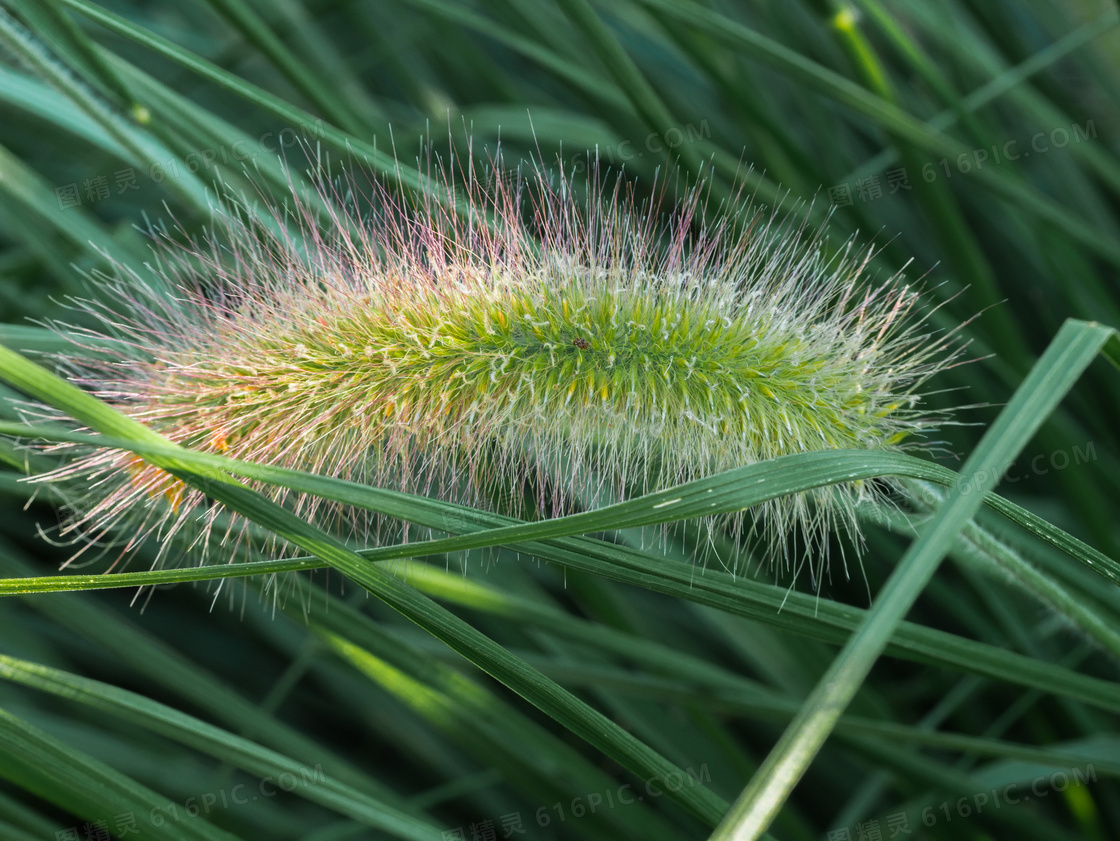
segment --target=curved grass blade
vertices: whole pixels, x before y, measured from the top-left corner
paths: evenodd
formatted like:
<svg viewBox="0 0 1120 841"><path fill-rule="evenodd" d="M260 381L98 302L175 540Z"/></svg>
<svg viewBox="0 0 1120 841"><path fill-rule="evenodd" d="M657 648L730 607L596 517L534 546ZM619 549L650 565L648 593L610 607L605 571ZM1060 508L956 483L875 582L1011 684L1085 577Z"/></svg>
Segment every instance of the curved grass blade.
<svg viewBox="0 0 1120 841"><path fill-rule="evenodd" d="M606 717L542 675L481 632L317 528L305 522L216 468L192 472L188 451L173 447L175 455L153 458L153 463L229 508L334 567L567 728L633 772L647 778L683 773L680 769ZM0 376L21 390L52 405L102 433L162 446L171 442L20 355L0 346ZM715 826L728 805L708 788L695 785L668 795L698 818Z"/></svg>
<svg viewBox="0 0 1120 841"><path fill-rule="evenodd" d="M168 798L128 777L96 759L61 742L5 710L0 709L0 775L52 803L91 822L112 820L115 816L136 815L148 816L168 805ZM139 837L167 841L239 841L239 837L199 819L171 823L161 819L160 823L149 821L138 822Z"/></svg>
<svg viewBox="0 0 1120 841"><path fill-rule="evenodd" d="M364 550L363 557L380 560L459 551L658 524L741 510L776 497L846 481L892 476L929 481L947 487L967 487L960 473L901 453L847 450L794 454L693 481L613 505L535 523L527 523L470 508L324 476L158 444L71 432L57 427L26 425L0 421L0 434L120 449L145 457L179 457L189 469L218 469L243 478L263 481L460 536ZM1027 510L989 491L982 493L984 503L1112 582L1120 585L1120 564ZM97 589L94 577L83 577L82 589ZM1002 467L989 472L1002 475Z"/></svg>
<svg viewBox="0 0 1120 841"><path fill-rule="evenodd" d="M686 565L589 538L566 537L514 544L514 549L534 557L751 618L788 631L829 642L843 643L863 619L865 611L713 570L698 575ZM1112 684L946 633L903 623L887 651L890 655L976 673L995 679L1075 697L1093 705L1120 711L1120 689ZM120 440L116 443L134 452L181 456L197 469L219 466L244 477L278 482L285 486L363 506L439 530L470 533L512 522L507 518L454 505L299 472L235 462L221 457ZM71 575L0 581L0 595L67 589L95 589L255 575L318 568L322 563L299 558L207 567L100 575ZM1112 573L1116 563L1100 554L1101 563L1093 561L1094 550L990 492L985 500L1099 572ZM961 478L951 471L913 459L897 457L896 464L951 484ZM410 557L429 542L361 551L362 557ZM74 439L103 444L112 439L88 436ZM74 433L58 433L60 440L70 440ZM529 529L543 524L519 524Z"/></svg>

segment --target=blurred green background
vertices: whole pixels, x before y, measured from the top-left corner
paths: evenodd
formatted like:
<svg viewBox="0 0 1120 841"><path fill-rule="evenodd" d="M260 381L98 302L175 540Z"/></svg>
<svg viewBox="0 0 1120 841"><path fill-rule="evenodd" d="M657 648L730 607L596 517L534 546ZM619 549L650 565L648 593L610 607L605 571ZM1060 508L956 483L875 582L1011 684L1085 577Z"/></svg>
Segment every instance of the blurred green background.
<svg viewBox="0 0 1120 841"><path fill-rule="evenodd" d="M195 234L206 224L218 174L234 189L286 190L279 155L296 163L306 146L386 172L417 167L423 138L492 152L500 142L507 163L534 155L577 175L593 155L649 193L665 177L707 178L717 201L738 188L827 228L833 248L853 235L881 245L874 269L884 278L904 267L927 288L938 330L967 322L968 359L933 382L935 406L965 406L937 458L956 468L1068 317L1120 326L1120 16L1114 3L999 0L796 2L516 0L185 0L179 3L4 0L0 4L0 342L31 352L55 347L43 319L73 319L66 297L97 295L83 275L105 265L105 255L138 265L148 258L144 227L171 218ZM185 837L214 838L705 838L710 829L663 793L662 782L637 779L352 585L319 572L262 593L265 582L6 598L0 606L0 652L131 690L292 759L284 773L210 746L201 723L169 730L68 698L4 681L0 706L19 720L0 741L0 837L15 838ZM945 564L909 618L911 639L880 664L773 828L778 838L1120 838L1117 663L1005 579L965 563ZM738 794L902 552L906 539L872 525L862 575L834 573L817 594L802 580L781 609L787 582L708 574L715 596L643 588L498 552L432 559L408 578L666 756L727 801ZM1118 553L1117 371L1098 361L1016 462L998 491L1115 558ZM42 539L59 516L43 494L32 500L19 451L0 441L0 575L52 575L73 550ZM1120 593L1083 569L1015 535L1036 566L1120 627ZM358 794L410 816L396 834Z"/></svg>

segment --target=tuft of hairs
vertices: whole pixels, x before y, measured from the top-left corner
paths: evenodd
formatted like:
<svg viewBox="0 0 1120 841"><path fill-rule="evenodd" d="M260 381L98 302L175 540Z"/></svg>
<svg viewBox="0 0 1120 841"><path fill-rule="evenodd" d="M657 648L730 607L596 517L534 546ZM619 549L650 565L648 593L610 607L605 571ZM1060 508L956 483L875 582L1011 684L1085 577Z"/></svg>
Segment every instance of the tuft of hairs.
<svg viewBox="0 0 1120 841"><path fill-rule="evenodd" d="M621 177L610 179L593 167L583 181L533 168L505 172L497 160L483 166L471 161L430 171L422 192L357 171L342 179L312 174L312 187L282 198L225 196L204 238L157 231L154 261L141 272L122 265L95 278L102 303L76 302L103 325L78 339L100 352L64 354L74 381L186 448L300 469L532 517L565 513L589 499L618 500L785 454L843 448L922 447L925 433L946 418L921 406L920 387L959 353L948 336L933 337L918 306L919 294L898 275L874 284L866 278L873 251L850 242L831 254L820 230L790 223L741 196L712 209L702 184L672 198L666 188L641 201ZM126 453L55 444L70 458L46 480L84 489L64 530L96 546L121 533L130 547L152 535L166 548L179 537L229 555L248 527L170 475ZM858 482L792 496L705 523L707 530L756 540L771 561L788 562L791 543L819 551L837 525L859 539L854 506L884 493L883 483ZM383 538L387 523L331 503L264 485L257 488L306 517L366 541Z"/></svg>

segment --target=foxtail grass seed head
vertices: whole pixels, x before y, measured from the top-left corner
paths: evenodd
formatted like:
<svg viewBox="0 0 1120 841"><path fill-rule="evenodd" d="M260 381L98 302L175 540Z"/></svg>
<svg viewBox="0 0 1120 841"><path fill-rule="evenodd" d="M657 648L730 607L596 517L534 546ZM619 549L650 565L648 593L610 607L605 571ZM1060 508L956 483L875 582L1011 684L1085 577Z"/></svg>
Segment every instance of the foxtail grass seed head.
<svg viewBox="0 0 1120 841"><path fill-rule="evenodd" d="M947 338L931 338L915 308L920 296L899 275L875 284L865 278L872 253L849 244L830 256L820 232L787 223L744 200L704 213L706 193L694 188L678 201L637 200L622 178L610 182L594 169L584 181L468 163L457 170L437 167L420 199L362 173L273 201L225 200L212 231L201 243L168 233L157 236L156 261L142 274L118 265L115 276L96 278L112 305L78 304L101 320L115 350L110 357L67 356L75 379L134 418L186 447L534 516L569 512L588 499L621 499L786 454L842 448L890 449L917 445L944 418L920 407L919 388L956 355ZM154 534L164 546L183 535L228 555L247 527L177 479L132 455L61 445L73 458L49 478L88 488L67 528L95 545L122 533L129 547ZM764 543L771 560L787 560L791 538L805 549L820 549L835 525L857 535L854 505L884 492L881 484L864 482L804 493L704 524ZM385 524L310 497L263 486L259 490L353 537L375 539Z"/></svg>

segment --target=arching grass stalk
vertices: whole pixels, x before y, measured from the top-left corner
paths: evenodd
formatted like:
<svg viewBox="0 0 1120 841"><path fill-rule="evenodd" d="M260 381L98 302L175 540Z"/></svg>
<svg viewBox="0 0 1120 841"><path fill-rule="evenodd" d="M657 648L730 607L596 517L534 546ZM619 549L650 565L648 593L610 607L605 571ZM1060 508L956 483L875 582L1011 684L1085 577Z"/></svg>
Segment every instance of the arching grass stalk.
<svg viewBox="0 0 1120 841"><path fill-rule="evenodd" d="M848 243L835 258L825 257L819 233L793 227L743 200L705 219L703 190L691 189L670 209L662 193L640 202L621 179L610 183L594 172L586 184L536 170L529 176L469 160L436 170L418 196L360 175L340 181L319 180L317 197L264 198L265 211L230 196L203 242L160 233L156 258L144 274L120 265L115 275L96 278L110 303L75 302L105 326L84 338L103 350L107 333L116 339L116 356L63 354L74 380L176 443L199 450L495 507L515 515L563 513L588 486L620 499L791 453L853 448L878 450L922 446L924 433L945 419L919 405L922 384L957 356L948 338L926 335L915 292L899 275L874 284L865 277L872 253ZM60 444L71 459L46 480L79 479L89 490L66 529L93 543L123 530L136 540L198 527L203 546L237 542L238 531L212 532L218 507L168 473L132 455ZM758 538L771 560L813 557L816 573L824 572L823 535L835 525L858 537L854 505L884 492L882 484L857 482L809 491L711 520L707 525ZM296 514L365 538L380 525L354 510L302 494L286 497Z"/></svg>

